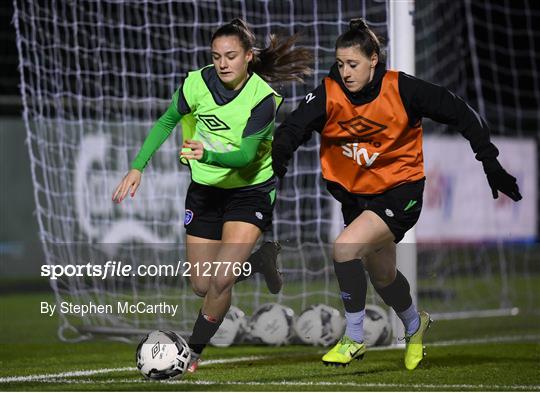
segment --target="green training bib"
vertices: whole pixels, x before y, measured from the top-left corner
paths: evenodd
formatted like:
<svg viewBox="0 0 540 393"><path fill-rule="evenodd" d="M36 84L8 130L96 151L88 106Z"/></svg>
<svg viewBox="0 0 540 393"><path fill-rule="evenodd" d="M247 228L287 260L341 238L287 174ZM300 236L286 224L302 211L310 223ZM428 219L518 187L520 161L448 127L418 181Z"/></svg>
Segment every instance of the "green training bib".
<svg viewBox="0 0 540 393"><path fill-rule="evenodd" d="M211 65L199 70L190 72L184 82L183 87L183 94L191 110L190 114L183 116L181 120L183 136L183 140L192 139L202 142L206 150L217 152L227 152L239 149L242 139L242 135L251 114L251 110L269 95L273 95L276 102L276 109L281 104L282 98L264 80L254 73L249 78L238 95L228 103L223 105L218 105L215 101L202 76L202 71ZM273 174L271 162L271 146L274 124L272 124L272 133L260 144L255 159L249 164L242 168L226 168L202 163L196 160L190 160L189 164L191 168L193 181L202 184L223 188L236 188L259 184L269 179Z"/></svg>

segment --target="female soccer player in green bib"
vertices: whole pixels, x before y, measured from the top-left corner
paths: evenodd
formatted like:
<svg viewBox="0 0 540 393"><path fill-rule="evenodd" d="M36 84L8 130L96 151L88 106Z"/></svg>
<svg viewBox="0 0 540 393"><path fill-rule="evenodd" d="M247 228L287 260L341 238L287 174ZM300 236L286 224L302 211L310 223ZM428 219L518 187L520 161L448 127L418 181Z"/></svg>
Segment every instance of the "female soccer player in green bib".
<svg viewBox="0 0 540 393"><path fill-rule="evenodd" d="M250 257L252 249L263 232L271 226L275 194L275 180L272 168L271 149L276 113L282 100L266 81L300 80L311 71L307 64L311 61L311 53L302 48L290 49L296 39L290 38L282 42L274 36L270 36L270 46L262 50L254 49L255 37L243 21L236 19L216 30L210 42L213 64L189 73L173 96L170 106L153 127L132 164L132 168L114 191L113 200L119 203L129 194L134 195L140 183L143 170L154 153L167 138L179 121L182 125L183 144L179 159L190 166L192 179L186 197L184 223L187 235L187 259L191 264L191 284L194 292L205 299L189 340L193 360L189 369L195 372L201 352L217 330L231 303L232 286L239 280L238 269L228 269L216 263L206 275L196 263L211 262L251 262L253 270L263 273L270 291L277 294L281 287L281 279L275 263L279 247L278 243L268 242Z"/></svg>

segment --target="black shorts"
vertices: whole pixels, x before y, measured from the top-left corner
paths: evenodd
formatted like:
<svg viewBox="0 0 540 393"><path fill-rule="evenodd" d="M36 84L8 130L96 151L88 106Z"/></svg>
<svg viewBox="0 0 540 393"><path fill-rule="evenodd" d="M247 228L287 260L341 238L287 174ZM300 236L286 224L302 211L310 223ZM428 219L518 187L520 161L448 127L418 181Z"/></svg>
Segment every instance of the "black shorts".
<svg viewBox="0 0 540 393"><path fill-rule="evenodd" d="M271 228L273 211L275 199L275 190L267 191L263 189L223 189L191 182L186 196L184 224L187 234L208 239L221 240L223 224L228 221L238 221L250 223L260 228L262 232Z"/></svg>
<svg viewBox="0 0 540 393"><path fill-rule="evenodd" d="M425 180L423 180L408 183L404 183L381 194L371 195L361 195L350 193L338 184L331 182L327 182L327 189L342 205L342 210L345 226L349 225L356 218L365 210L370 210L377 214L388 226L390 230L395 236L394 242L397 243L402 240L406 232L414 226L419 218L423 201L423 193Z"/></svg>

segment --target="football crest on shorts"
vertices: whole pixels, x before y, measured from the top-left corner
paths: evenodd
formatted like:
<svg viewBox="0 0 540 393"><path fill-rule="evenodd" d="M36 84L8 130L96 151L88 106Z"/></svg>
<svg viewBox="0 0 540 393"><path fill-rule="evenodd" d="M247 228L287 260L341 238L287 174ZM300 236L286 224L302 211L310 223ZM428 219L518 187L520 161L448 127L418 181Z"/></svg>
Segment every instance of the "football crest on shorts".
<svg viewBox="0 0 540 393"><path fill-rule="evenodd" d="M194 214L191 210L187 209L186 208L184 220L184 225L189 225L191 222L194 216Z"/></svg>

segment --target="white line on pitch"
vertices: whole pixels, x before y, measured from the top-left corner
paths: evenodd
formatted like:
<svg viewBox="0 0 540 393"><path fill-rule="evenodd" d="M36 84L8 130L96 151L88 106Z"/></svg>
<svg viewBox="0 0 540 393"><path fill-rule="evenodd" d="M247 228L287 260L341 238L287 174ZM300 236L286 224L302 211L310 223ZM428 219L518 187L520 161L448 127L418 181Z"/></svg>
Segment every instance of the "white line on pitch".
<svg viewBox="0 0 540 393"><path fill-rule="evenodd" d="M108 368L96 370L82 370L65 372L54 374L46 374L36 375L22 376L6 377L0 378L0 383L19 382L33 381L40 380L45 380L55 378L65 378L72 377L89 376L99 374L118 372L129 371L134 370L134 367L124 367L122 368Z"/></svg>
<svg viewBox="0 0 540 393"><path fill-rule="evenodd" d="M498 343L527 342L535 341L540 342L540 335L520 335L516 336L500 336L486 337L474 339L448 340L444 341L431 342L423 343L428 347L450 346L459 345L485 344L494 343ZM397 344L392 346L384 347L385 346L368 348L368 351L400 350L404 348L405 344Z"/></svg>
<svg viewBox="0 0 540 393"><path fill-rule="evenodd" d="M463 345L471 344L506 343L524 341L540 341L540 335L523 335L521 336L503 336L487 337L475 339L450 340L446 341L441 341L433 343L428 343L425 345L440 346Z"/></svg>
<svg viewBox="0 0 540 393"><path fill-rule="evenodd" d="M0 378L0 383L19 382L40 381L45 382L54 379L74 377L79 377L127 371L135 371L136 367L124 367L122 368L113 368L90 370L86 370L72 371L60 373L23 376L5 377ZM426 343L427 346L441 346L462 345L488 343L498 343L524 341L540 341L540 335L527 335L523 336L507 336L489 337L477 339L470 339L445 341L430 343ZM266 359L282 355L280 354L275 354L277 355L239 357L233 358L212 359L201 362L200 367L217 364L240 362ZM375 347L368 351L391 350L403 349L398 347ZM318 351L317 353L322 353L325 351Z"/></svg>
<svg viewBox="0 0 540 393"><path fill-rule="evenodd" d="M24 376L6 377L0 378L0 383L36 381L40 381L58 378L80 377L117 372L136 371L136 367L125 367L121 368L111 368L91 370L83 370L66 372L54 374L48 374ZM202 362L201 363L200 367L214 364L231 363L265 359L270 356L249 356L247 357L226 358L220 359L213 359Z"/></svg>
<svg viewBox="0 0 540 393"><path fill-rule="evenodd" d="M540 390L540 385L518 385L476 384L417 384L395 383L366 383L344 382L330 382L326 381L312 382L286 381L266 381L262 382L250 381L223 381L201 380L181 380L159 381L149 381L142 378L136 379L110 379L99 381L87 379L83 380L77 379L63 379L53 380L49 379L37 380L37 382L64 384L104 384L119 383L134 384L145 383L150 388L155 384L178 385L196 385L209 386L220 385L235 386L239 385L260 386L334 386L364 388L412 388L428 390L429 389L441 389L468 390L472 389L487 390L526 390L531 391L536 390Z"/></svg>

